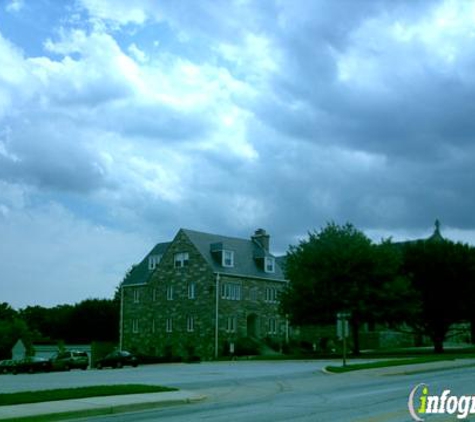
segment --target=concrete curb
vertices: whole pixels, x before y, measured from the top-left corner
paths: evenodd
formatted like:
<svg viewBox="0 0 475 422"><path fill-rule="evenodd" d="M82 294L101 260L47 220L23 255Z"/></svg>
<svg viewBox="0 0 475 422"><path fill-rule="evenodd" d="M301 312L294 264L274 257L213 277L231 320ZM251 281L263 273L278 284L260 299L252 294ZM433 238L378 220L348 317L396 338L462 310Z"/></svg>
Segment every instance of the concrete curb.
<svg viewBox="0 0 475 422"><path fill-rule="evenodd" d="M473 360L469 363L463 363L455 361L446 361L434 362L419 364L383 367L379 368L363 369L347 372L337 373L329 371L324 367L320 370L327 375L344 375L362 373L366 373L378 376L386 376L409 375L428 373L449 370L453 369L475 367L475 363Z"/></svg>
<svg viewBox="0 0 475 422"><path fill-rule="evenodd" d="M206 399L207 396L185 391L141 394L101 397L94 397L83 399L69 400L0 407L0 422L27 421L56 421L77 418L107 415L144 410L175 405L195 403Z"/></svg>

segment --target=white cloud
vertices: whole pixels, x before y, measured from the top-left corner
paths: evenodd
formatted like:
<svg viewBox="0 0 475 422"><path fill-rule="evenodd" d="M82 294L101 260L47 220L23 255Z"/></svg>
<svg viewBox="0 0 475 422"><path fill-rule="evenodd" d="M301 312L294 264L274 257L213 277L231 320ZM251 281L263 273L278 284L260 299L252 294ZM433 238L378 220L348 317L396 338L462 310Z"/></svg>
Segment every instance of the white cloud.
<svg viewBox="0 0 475 422"><path fill-rule="evenodd" d="M10 13L17 13L21 11L25 6L24 0L12 0L6 5L5 10Z"/></svg>

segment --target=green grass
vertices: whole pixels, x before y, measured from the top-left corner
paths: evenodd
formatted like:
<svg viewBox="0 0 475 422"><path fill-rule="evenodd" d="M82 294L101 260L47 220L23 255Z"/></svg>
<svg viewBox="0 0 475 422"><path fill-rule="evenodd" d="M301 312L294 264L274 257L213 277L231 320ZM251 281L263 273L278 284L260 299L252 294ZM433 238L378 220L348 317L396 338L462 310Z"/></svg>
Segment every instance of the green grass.
<svg viewBox="0 0 475 422"><path fill-rule="evenodd" d="M428 356L412 358L402 359L386 360L374 362L354 364L349 364L345 366L327 366L326 369L327 371L335 373L341 373L353 371L357 370L370 369L389 367L415 364L428 363L438 361L444 361L455 360L455 356L445 356L439 355L437 356Z"/></svg>
<svg viewBox="0 0 475 422"><path fill-rule="evenodd" d="M33 391L0 394L0 406L12 405L43 402L94 397L120 395L163 392L174 391L178 389L160 386L133 384L126 384L122 385L111 385L93 386L64 389L56 389Z"/></svg>

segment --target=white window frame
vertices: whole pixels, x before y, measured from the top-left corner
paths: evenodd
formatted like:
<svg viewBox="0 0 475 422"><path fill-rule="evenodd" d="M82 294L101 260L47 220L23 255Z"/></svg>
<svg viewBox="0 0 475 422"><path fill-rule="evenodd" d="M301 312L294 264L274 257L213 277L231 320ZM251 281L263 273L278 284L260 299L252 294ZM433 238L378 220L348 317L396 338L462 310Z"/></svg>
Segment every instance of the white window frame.
<svg viewBox="0 0 475 422"><path fill-rule="evenodd" d="M139 333L139 323L138 319L133 319L132 322L132 332L135 334Z"/></svg>
<svg viewBox="0 0 475 422"><path fill-rule="evenodd" d="M265 294L265 302L272 303L277 303L278 301L278 292L277 288L273 287L266 287Z"/></svg>
<svg viewBox="0 0 475 422"><path fill-rule="evenodd" d="M148 261L148 266L149 270L153 270L156 268L159 263L161 259L161 255L150 255Z"/></svg>
<svg viewBox="0 0 475 422"><path fill-rule="evenodd" d="M187 332L194 332L194 316L190 315L188 316L187 317Z"/></svg>
<svg viewBox="0 0 475 422"><path fill-rule="evenodd" d="M241 300L242 292L242 288L241 284L235 283L223 283L221 286L221 297L222 299L233 300Z"/></svg>
<svg viewBox="0 0 475 422"><path fill-rule="evenodd" d="M275 258L273 257L265 257L264 260L264 271L267 273L274 273L275 271Z"/></svg>
<svg viewBox="0 0 475 422"><path fill-rule="evenodd" d="M173 285L167 285L166 290L166 299L170 301L174 299L174 292Z"/></svg>
<svg viewBox="0 0 475 422"><path fill-rule="evenodd" d="M196 284L195 282L191 282L188 284L187 291L188 295L188 299L195 299L196 297Z"/></svg>
<svg viewBox="0 0 475 422"><path fill-rule="evenodd" d="M173 332L173 319L171 318L166 318L166 332L169 333Z"/></svg>
<svg viewBox="0 0 475 422"><path fill-rule="evenodd" d="M268 334L277 334L277 323L275 318L269 318L268 323L269 325Z"/></svg>
<svg viewBox="0 0 475 422"><path fill-rule="evenodd" d="M181 253L176 253L174 256L174 267L177 268L181 268L185 267L189 265L189 253L187 252L179 252Z"/></svg>
<svg viewBox="0 0 475 422"><path fill-rule="evenodd" d="M230 250L223 250L222 253L222 265L223 267L227 267L229 268L234 267L234 251Z"/></svg>
<svg viewBox="0 0 475 422"><path fill-rule="evenodd" d="M236 333L237 319L235 316L231 316L226 318L226 332L231 333Z"/></svg>
<svg viewBox="0 0 475 422"><path fill-rule="evenodd" d="M140 301L140 290L136 288L134 289L133 290L133 302L135 303L139 303Z"/></svg>

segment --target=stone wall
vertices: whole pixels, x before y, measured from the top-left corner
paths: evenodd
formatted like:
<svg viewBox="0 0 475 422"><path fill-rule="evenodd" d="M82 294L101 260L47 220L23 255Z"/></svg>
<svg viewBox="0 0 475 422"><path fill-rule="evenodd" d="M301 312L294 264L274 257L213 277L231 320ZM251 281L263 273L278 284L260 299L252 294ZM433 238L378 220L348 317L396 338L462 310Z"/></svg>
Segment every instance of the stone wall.
<svg viewBox="0 0 475 422"><path fill-rule="evenodd" d="M139 353L155 356L179 356L186 359L194 355L204 359L212 359L215 354L216 277L210 266L184 233L180 231L162 258L147 285L124 287L123 324L123 348ZM226 353L230 343L234 343L240 338L250 336L262 339L266 337L283 338L286 321L278 315L278 303L266 289L281 290L284 286L283 282L272 281L224 275L220 275L220 286L231 284L240 286L240 299L236 300L221 297L223 292L219 291L219 354ZM174 254L183 252L189 253L189 264L181 268L174 268ZM194 283L195 299L188 298L188 285ZM172 318L173 327L171 332L167 332L167 318ZM193 317L194 325L191 332L187 324L188 317ZM167 288L173 288L173 300L167 299Z"/></svg>

